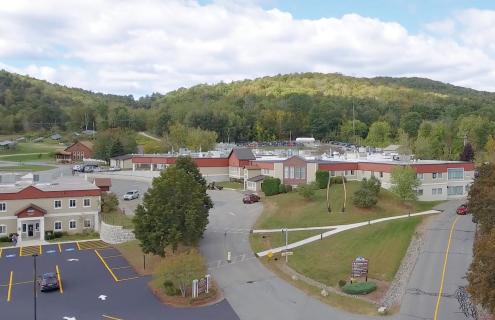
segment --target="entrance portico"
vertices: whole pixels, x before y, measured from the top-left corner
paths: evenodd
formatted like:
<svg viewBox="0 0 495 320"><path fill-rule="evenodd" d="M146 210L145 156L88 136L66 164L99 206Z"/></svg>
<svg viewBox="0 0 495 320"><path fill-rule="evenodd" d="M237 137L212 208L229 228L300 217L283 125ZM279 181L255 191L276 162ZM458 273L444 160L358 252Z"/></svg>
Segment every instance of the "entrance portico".
<svg viewBox="0 0 495 320"><path fill-rule="evenodd" d="M44 216L47 211L35 205L31 204L30 205L20 210L16 214L17 218L17 232L19 235L18 242L34 240L44 241L45 228L44 223Z"/></svg>

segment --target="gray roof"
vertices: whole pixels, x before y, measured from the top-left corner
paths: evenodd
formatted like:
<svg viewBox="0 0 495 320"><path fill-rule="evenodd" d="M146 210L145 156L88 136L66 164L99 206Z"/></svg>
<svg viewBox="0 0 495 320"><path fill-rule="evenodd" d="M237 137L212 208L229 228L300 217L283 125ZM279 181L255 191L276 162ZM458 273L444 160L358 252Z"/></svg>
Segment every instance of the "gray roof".
<svg viewBox="0 0 495 320"><path fill-rule="evenodd" d="M239 160L255 160L256 158L250 148L234 148L232 151Z"/></svg>
<svg viewBox="0 0 495 320"><path fill-rule="evenodd" d="M133 156L130 154L126 154L124 155L116 156L109 159L114 160L124 160L131 159Z"/></svg>
<svg viewBox="0 0 495 320"><path fill-rule="evenodd" d="M262 175L259 175L255 176L251 178L248 179L248 181L253 182L257 182L262 181L268 176Z"/></svg>

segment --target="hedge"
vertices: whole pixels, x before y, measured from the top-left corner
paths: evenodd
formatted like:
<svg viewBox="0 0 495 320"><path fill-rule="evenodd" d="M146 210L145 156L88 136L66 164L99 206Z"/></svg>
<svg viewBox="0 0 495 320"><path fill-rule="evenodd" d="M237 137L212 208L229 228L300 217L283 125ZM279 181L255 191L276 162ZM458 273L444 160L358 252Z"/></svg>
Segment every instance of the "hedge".
<svg viewBox="0 0 495 320"><path fill-rule="evenodd" d="M316 184L319 189L323 189L327 188L329 173L329 171L318 170L316 173ZM333 176L335 177L331 177L330 182L331 186L333 184L341 184L343 183L343 179L347 182L346 178L342 176Z"/></svg>
<svg viewBox="0 0 495 320"><path fill-rule="evenodd" d="M279 192L280 179L276 178L269 177L265 178L261 186L262 190L266 196L270 196L278 194Z"/></svg>
<svg viewBox="0 0 495 320"><path fill-rule="evenodd" d="M355 295L361 295L370 293L376 290L378 288L377 287L376 283L372 282L358 282L350 284L352 283L346 284L343 288L342 286L342 291L348 294Z"/></svg>

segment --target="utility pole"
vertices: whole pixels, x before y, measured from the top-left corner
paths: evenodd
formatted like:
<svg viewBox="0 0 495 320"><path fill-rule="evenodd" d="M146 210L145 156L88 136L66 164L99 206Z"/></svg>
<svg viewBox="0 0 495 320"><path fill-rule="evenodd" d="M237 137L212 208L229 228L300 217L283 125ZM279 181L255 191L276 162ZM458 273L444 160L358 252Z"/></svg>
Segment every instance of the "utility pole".
<svg viewBox="0 0 495 320"><path fill-rule="evenodd" d="M354 100L354 96L352 99L352 105L353 119L352 123L353 129L353 136L354 144L356 144L356 140L355 127L355 113Z"/></svg>

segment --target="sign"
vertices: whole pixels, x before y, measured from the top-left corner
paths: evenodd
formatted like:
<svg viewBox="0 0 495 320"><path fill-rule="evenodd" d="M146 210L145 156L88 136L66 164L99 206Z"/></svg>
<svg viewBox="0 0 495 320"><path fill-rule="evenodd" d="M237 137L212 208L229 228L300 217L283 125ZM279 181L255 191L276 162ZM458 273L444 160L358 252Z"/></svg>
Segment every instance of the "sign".
<svg viewBox="0 0 495 320"><path fill-rule="evenodd" d="M210 283L210 275L206 275L206 276L198 280L197 279L193 280L192 287L192 298L197 298L200 294L205 293L209 293Z"/></svg>
<svg viewBox="0 0 495 320"><path fill-rule="evenodd" d="M273 257L273 253L270 251L269 253L268 251L268 255L267 253L268 258L272 258Z"/></svg>
<svg viewBox="0 0 495 320"><path fill-rule="evenodd" d="M368 272L369 260L363 257L357 257L352 263L352 268L351 277L356 278L363 277L363 276L367 278Z"/></svg>
<svg viewBox="0 0 495 320"><path fill-rule="evenodd" d="M281 253L281 256L289 256L293 255L293 252L291 251L285 251Z"/></svg>

